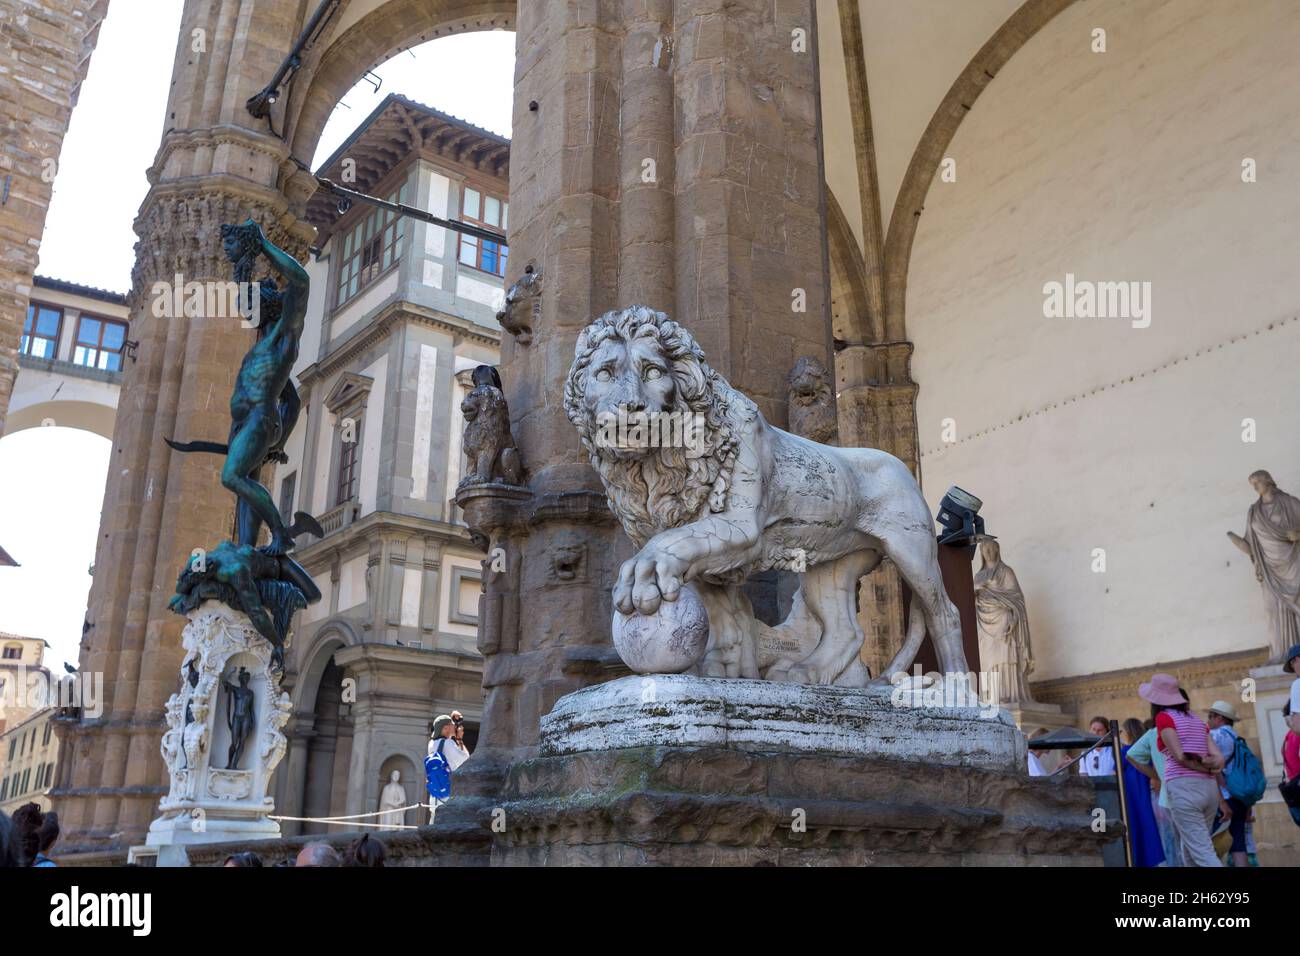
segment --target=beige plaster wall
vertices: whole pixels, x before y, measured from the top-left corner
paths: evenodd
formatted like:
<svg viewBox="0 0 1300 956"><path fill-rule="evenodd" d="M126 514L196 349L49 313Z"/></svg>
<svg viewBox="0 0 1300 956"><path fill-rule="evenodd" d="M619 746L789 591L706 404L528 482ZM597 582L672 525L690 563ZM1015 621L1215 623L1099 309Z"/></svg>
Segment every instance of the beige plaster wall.
<svg viewBox="0 0 1300 956"><path fill-rule="evenodd" d="M1245 478L1255 468L1269 468L1283 489L1300 494L1300 442L1295 441L1300 383L1293 371L1300 346L1295 257L1300 208L1300 18L1288 0L1098 1L1066 10L1013 57L959 128L950 152L957 159L957 183L933 183L917 235L908 282L908 334L914 343L923 485L932 505L955 483L986 499L986 518L1027 593L1040 680L1247 649L1264 644L1264 607L1248 561L1224 536L1241 530L1253 495ZM1151 282L1150 327L1136 329L1128 319L1045 319L1043 286L1070 273L1088 280ZM1107 53L1090 52L1091 29L1107 29ZM1258 164L1258 183L1242 183L1242 161L1249 156ZM1243 442L1243 418L1255 420L1257 441ZM1105 549L1106 572L1093 571L1097 548ZM952 419L956 443L943 441L944 419Z"/></svg>

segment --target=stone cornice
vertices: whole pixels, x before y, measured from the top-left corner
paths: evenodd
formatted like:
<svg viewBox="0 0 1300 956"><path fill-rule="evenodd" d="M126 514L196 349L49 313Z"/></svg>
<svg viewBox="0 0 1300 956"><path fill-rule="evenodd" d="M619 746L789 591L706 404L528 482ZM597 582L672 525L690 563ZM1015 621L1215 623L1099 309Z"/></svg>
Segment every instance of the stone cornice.
<svg viewBox="0 0 1300 956"><path fill-rule="evenodd" d="M1060 703L1081 698L1099 698L1136 695L1138 685L1150 679L1151 674L1161 672L1174 674L1185 687L1234 681L1248 676L1249 669L1266 661L1268 653L1264 647L1249 650L1169 662L1156 662L1138 667L1079 676L1032 682L1030 689L1034 698L1044 703Z"/></svg>
<svg viewBox="0 0 1300 956"><path fill-rule="evenodd" d="M343 530L307 545L296 552L295 557L314 574L318 574L336 559L341 561L364 555L369 559L369 541L373 536L383 534L400 534L408 538L417 536L470 546L469 531L464 527L437 520L388 512L373 512L359 519Z"/></svg>
<svg viewBox="0 0 1300 956"><path fill-rule="evenodd" d="M362 665L372 669L391 664L400 665L404 668L413 665L430 669L456 671L456 676L479 680L483 661L481 656L442 648L420 648L376 642L366 642L353 646L342 648L335 652L335 659L338 666L345 669ZM391 699L425 699L387 691L371 691L368 696L381 696Z"/></svg>
<svg viewBox="0 0 1300 956"><path fill-rule="evenodd" d="M398 299L385 306L375 318L369 322L367 328L319 361L307 367L298 377L299 385L305 389L311 387L316 381L330 376L391 333L393 327L405 320L446 331L464 340L490 347L500 347L500 336L464 320Z"/></svg>
<svg viewBox="0 0 1300 956"><path fill-rule="evenodd" d="M290 154L289 147L284 141L261 132L234 125L224 125L207 128L167 132L154 161L146 175L151 185L159 185L160 173L173 153L178 150L230 145L248 149L269 156L278 163L286 161Z"/></svg>

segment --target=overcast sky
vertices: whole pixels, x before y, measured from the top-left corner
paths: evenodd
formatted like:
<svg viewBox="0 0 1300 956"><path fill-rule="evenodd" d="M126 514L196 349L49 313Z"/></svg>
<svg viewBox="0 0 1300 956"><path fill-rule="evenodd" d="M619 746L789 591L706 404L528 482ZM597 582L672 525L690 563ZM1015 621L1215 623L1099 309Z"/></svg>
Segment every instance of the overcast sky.
<svg viewBox="0 0 1300 956"><path fill-rule="evenodd" d="M131 225L148 189L146 174L160 143L182 5L181 0L118 0L111 4L62 149L37 270L40 275L121 292L128 291L136 239ZM0 543L23 567L0 569L0 630L45 638L52 646L47 659L58 672L61 660L76 661L111 444L98 435L58 426L28 430L0 440ZM332 153L389 92L396 92L506 136L510 135L514 33L492 32L443 38L397 55L374 71L382 81L378 91L365 79L346 95L327 126L312 166Z"/></svg>

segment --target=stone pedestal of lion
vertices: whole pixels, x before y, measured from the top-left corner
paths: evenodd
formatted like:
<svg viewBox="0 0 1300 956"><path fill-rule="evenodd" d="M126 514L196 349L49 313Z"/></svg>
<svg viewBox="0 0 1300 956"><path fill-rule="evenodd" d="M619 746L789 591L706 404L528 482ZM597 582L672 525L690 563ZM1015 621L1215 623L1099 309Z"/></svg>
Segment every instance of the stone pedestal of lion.
<svg viewBox="0 0 1300 956"><path fill-rule="evenodd" d="M775 428L713 369L689 332L660 312L636 306L601 316L580 335L564 395L565 409L604 484L611 510L637 550L613 572L613 645L632 674L562 695L542 719L538 749L510 765L493 800L493 864L675 864L744 865L982 863L1102 864L1101 844L1116 837L1119 823L1098 835L1091 826L1098 799L1091 783L1073 775L1052 780L1028 777L1024 738L1006 711L977 699L964 657L958 616L942 585L933 520L918 487L902 461L878 450L834 448ZM861 661L856 582L887 555L911 587L911 631L884 675L874 680ZM748 576L778 568L800 574L800 586L786 620L770 627L756 620L742 586ZM936 646L943 676L935 682L905 675L927 633ZM485 809L451 802L437 825L464 826Z"/></svg>

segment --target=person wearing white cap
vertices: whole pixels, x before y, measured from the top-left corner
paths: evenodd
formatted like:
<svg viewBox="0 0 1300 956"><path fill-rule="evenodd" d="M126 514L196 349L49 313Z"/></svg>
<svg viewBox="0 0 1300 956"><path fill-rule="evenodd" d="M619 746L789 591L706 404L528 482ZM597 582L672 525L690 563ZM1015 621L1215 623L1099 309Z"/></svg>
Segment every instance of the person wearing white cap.
<svg viewBox="0 0 1300 956"><path fill-rule="evenodd" d="M1233 866L1247 867L1246 828L1250 811L1247 805L1231 795L1224 782L1224 776L1231 766L1236 746L1236 733L1233 726L1238 718L1231 703L1217 699L1209 709L1207 719L1211 737L1218 746L1224 758L1224 767L1217 775L1222 799L1226 802L1229 814L1229 830L1232 840L1230 852Z"/></svg>

